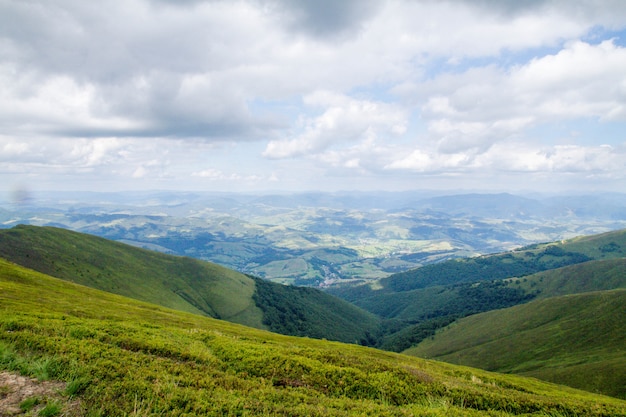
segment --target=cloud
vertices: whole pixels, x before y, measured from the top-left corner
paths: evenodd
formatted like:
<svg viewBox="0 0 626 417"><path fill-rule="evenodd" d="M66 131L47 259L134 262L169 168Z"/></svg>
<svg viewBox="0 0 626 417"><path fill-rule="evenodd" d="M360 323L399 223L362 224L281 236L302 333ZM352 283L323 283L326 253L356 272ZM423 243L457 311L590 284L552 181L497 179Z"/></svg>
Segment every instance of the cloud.
<svg viewBox="0 0 626 417"><path fill-rule="evenodd" d="M233 184L272 178L297 189L307 174L312 182L320 176L366 178L422 173L476 173L483 169L517 172L575 172L575 166L587 167L582 172L623 168L622 136L618 131L626 120L626 49L618 31L626 28L626 10L619 0L536 0L525 2L485 0L346 1L246 0L231 1L111 0L106 6L73 0L13 2L0 0L0 147L1 172L46 173L89 173L95 178L128 179L147 184L152 178L183 182L208 180ZM583 121L589 125L577 138L565 134ZM246 166L245 172L231 173L234 160ZM589 133L599 127L609 134L605 138ZM287 175L302 165L308 173Z"/></svg>
<svg viewBox="0 0 626 417"><path fill-rule="evenodd" d="M305 33L321 38L343 36L352 31L359 30L366 19L370 17L377 8L377 2L373 0L346 0L342 1L326 0L284 0L277 2L265 2L277 8L286 7L290 13L290 26L292 30Z"/></svg>
<svg viewBox="0 0 626 417"><path fill-rule="evenodd" d="M580 41L569 42L558 52L533 59L526 64L507 68L499 68L492 65L470 69L461 73L445 73L422 85L417 101L422 101L421 114L427 125L430 143L443 153L474 152L484 152L499 141L524 136L529 128L539 125L582 118L594 118L599 121L626 121L626 74L623 70L626 66L626 49L616 45L611 39L595 45Z"/></svg>
<svg viewBox="0 0 626 417"><path fill-rule="evenodd" d="M468 173L475 172L490 173L496 177L499 173L516 173L520 174L543 173L590 173L614 176L618 173L621 178L626 177L626 148L615 148L609 145L590 146L568 145L542 146L534 146L514 141L496 143L487 151L481 154L471 155L466 153L440 154L417 149L405 157L393 162L384 168L391 170L406 170L417 172L435 173L444 171L449 172Z"/></svg>
<svg viewBox="0 0 626 417"><path fill-rule="evenodd" d="M205 169L205 170L194 172L190 175L193 177L198 177L209 180L214 181L220 181L237 182L241 181L252 182L259 182L265 180L265 178L261 176L257 175L244 175L237 173L233 173L227 174L220 170L211 168ZM270 181L275 181L277 177L272 176L266 180Z"/></svg>
<svg viewBox="0 0 626 417"><path fill-rule="evenodd" d="M613 40L607 40L595 45L580 41L571 42L562 50L555 54L536 59L512 73L509 82L515 89L516 96L528 102L530 108L534 108L536 113L548 117L570 118L581 117L597 117L604 120L618 119L626 120L626 108L624 108L624 97L626 97L626 71L626 49L615 45Z"/></svg>
<svg viewBox="0 0 626 417"><path fill-rule="evenodd" d="M396 106L386 103L355 99L339 94L326 91L320 91L304 97L304 103L311 107L323 108L324 112L315 118L303 117L300 121L302 132L294 138L270 141L262 155L269 158L285 158L301 156L309 156L323 151L329 147L344 142L352 142L368 136L391 135L401 135L406 131L407 115L406 111Z"/></svg>

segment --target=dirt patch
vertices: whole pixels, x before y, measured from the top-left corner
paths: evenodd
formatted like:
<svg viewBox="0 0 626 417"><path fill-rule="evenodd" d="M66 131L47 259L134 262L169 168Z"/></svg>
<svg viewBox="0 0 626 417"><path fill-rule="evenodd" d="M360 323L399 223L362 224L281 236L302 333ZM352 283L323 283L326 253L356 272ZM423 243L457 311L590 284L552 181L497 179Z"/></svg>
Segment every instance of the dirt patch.
<svg viewBox="0 0 626 417"><path fill-rule="evenodd" d="M76 416L80 407L78 401L70 401L68 397L63 394L66 384L62 382L54 381L39 381L36 379L9 372L0 372L0 416L3 417L25 415L25 411L19 407L26 400L36 400L34 405L30 413L36 415L33 411L44 407L48 403L55 401L62 405L62 411L60 416Z"/></svg>

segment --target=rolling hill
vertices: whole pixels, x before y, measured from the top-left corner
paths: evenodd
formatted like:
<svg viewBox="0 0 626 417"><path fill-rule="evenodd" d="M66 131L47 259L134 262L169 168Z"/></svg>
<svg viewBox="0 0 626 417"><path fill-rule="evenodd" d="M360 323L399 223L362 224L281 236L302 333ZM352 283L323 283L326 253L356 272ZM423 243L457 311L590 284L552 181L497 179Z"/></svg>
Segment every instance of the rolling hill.
<svg viewBox="0 0 626 417"><path fill-rule="evenodd" d="M154 250L214 262L231 269L281 283L324 288L347 283L374 282L391 274L450 259L500 252L532 243L554 241L579 235L587 235L626 227L626 194L597 193L586 196L517 196L509 194L479 194L449 195L441 192L420 190L409 192L375 192L305 193L269 195L257 194L169 192L70 193L54 192L33 194L26 205L0 201L0 227L7 228L20 224L60 227Z"/></svg>
<svg viewBox="0 0 626 417"><path fill-rule="evenodd" d="M597 260L541 272L521 278L514 278L505 280L508 287L518 289L527 294L533 294L535 299L542 299L559 296L622 288L626 288L626 258L617 258L613 259Z"/></svg>
<svg viewBox="0 0 626 417"><path fill-rule="evenodd" d="M532 245L513 251L477 257L454 260L434 264L392 275L379 281L377 285L346 286L342 288L332 288L327 291L387 320L385 333L378 346L390 350L401 351L429 336L438 328L456 319L477 313L508 307L529 301L543 293L543 297L555 295L624 287L624 276L620 273L626 254L626 229L612 232L575 238L563 241ZM567 280L576 271L585 271L586 277L581 281ZM547 278L554 275L559 277L558 282ZM512 277L519 277L524 279L508 279ZM531 277L540 272L536 279Z"/></svg>
<svg viewBox="0 0 626 417"><path fill-rule="evenodd" d="M468 282L473 282L524 276L542 271L593 260L617 258L626 256L626 229L589 236L584 236L562 241L530 245L520 249L501 253L470 258L458 259L430 265L395 274L380 280L380 293L402 292L437 285L447 285Z"/></svg>
<svg viewBox="0 0 626 417"><path fill-rule="evenodd" d="M512 375L504 375L351 345L312 339L284 336L194 314L173 310L57 279L0 259L0 370L17 372L44 380L63 381L61 399L28 398L30 404L40 404L57 415L122 416L166 415L171 416L209 415L271 416L343 416L362 415L391 416L560 416L626 416L626 401ZM0 388L3 395L16 388L5 384Z"/></svg>
<svg viewBox="0 0 626 417"><path fill-rule="evenodd" d="M475 315L465 318L442 330L433 337L406 351L408 354L501 372L521 374L626 399L626 338L623 333L626 326L626 288L548 298L509 308Z"/></svg>
<svg viewBox="0 0 626 417"><path fill-rule="evenodd" d="M594 260L618 258L626 256L626 229L594 235L584 236L557 242L530 245L516 250L489 255L451 260L435 264L431 264L399 273L380 279L377 285L347 286L341 289L332 290L334 294L351 301L393 293L404 292L434 286L493 280L530 275L542 271Z"/></svg>
<svg viewBox="0 0 626 417"><path fill-rule="evenodd" d="M101 238L57 228L20 225L0 232L0 257L46 274L94 288L179 310L284 333L357 343L366 342L378 329L379 322L376 317L346 302L314 289L306 290L265 282L208 262L146 250Z"/></svg>

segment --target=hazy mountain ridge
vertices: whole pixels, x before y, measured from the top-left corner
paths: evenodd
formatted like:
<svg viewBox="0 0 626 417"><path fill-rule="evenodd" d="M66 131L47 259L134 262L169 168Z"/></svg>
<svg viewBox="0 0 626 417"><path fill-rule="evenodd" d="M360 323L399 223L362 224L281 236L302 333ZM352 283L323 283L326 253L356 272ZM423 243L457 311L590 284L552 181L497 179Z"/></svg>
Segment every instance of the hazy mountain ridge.
<svg viewBox="0 0 626 417"><path fill-rule="evenodd" d="M11 210L0 214L5 228L20 223L58 226L160 251L212 261L236 270L279 282L310 286L330 286L351 281L370 281L385 277L389 274L448 259L500 252L533 243L558 240L579 235L597 233L626 227L626 196L619 194L599 194L592 198L578 197L517 196L509 194L482 194L444 195L435 192L317 193L263 195L148 192L144 193L45 195L19 207L4 205Z"/></svg>

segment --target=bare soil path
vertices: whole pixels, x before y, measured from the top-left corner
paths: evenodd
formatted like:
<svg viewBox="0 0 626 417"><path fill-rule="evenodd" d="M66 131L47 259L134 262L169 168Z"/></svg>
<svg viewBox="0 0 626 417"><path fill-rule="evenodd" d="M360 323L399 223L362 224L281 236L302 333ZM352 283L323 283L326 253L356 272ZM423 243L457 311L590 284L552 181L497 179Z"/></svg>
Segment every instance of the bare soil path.
<svg viewBox="0 0 626 417"><path fill-rule="evenodd" d="M58 416L76 416L80 407L78 401L70 401L67 396L62 395L67 384L57 381L38 381L37 379L23 376L16 373L2 371L0 374L0 417L4 417L25 415L27 413L19 407L26 399L37 399L37 403L30 411L31 414L36 415L33 411L43 407L48 403L52 401L56 401L63 405L62 412Z"/></svg>

